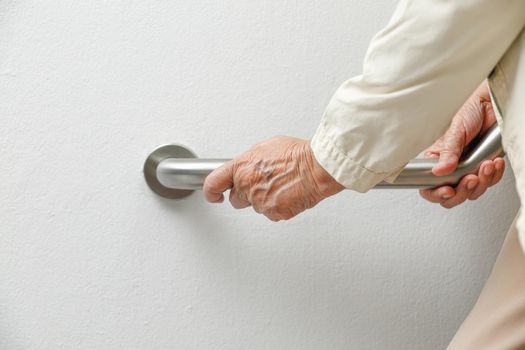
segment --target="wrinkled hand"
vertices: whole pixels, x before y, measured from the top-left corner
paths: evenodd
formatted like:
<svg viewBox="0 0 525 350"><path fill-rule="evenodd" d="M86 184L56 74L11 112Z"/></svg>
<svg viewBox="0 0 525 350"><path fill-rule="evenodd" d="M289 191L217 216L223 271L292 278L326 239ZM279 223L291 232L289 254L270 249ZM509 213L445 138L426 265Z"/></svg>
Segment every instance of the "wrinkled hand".
<svg viewBox="0 0 525 350"><path fill-rule="evenodd" d="M433 174L439 176L450 174L456 169L463 150L478 134L484 132L496 122L495 113L492 106L486 80L465 103L453 119L447 132L430 147L425 153L425 157L439 158L438 164L432 170ZM454 188L450 186L443 186L432 189L420 190L421 196L431 202L438 203L445 208L451 208L460 204L467 200L476 200L490 187L499 182L504 174L505 162L502 158L496 158L492 160L487 160L482 163L477 174L470 174L463 177L458 185Z"/></svg>
<svg viewBox="0 0 525 350"><path fill-rule="evenodd" d="M214 203L221 203L224 199L223 192L230 189L229 199L233 207L239 209L247 207L251 205L256 212L263 214L272 221L287 220L314 206L322 200L341 191L345 188L329 175L315 159L308 140L282 136L276 136L266 141L258 143L237 158L227 162L215 170L206 177L203 188L204 194L208 201Z"/></svg>

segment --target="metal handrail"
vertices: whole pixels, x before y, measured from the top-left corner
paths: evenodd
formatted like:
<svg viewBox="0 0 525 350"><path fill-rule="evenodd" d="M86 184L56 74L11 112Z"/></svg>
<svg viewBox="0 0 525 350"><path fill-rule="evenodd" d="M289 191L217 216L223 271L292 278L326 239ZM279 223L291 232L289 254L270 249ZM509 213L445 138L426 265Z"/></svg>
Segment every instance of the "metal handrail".
<svg viewBox="0 0 525 350"><path fill-rule="evenodd" d="M231 159L211 159L199 158L188 148L182 145L175 144L160 147L150 154L144 165L144 173L146 181L151 189L162 197L174 199L184 198L196 190L202 189L206 176ZM393 183L383 181L373 188L382 189L432 188L437 186L457 184L464 175L476 173L483 161L505 155L502 144L501 135L498 125L494 124L491 128L471 142L469 146L463 153L456 170L451 174L444 176L435 176L431 170L437 164L437 159L433 158L426 159L418 158L411 160L397 177Z"/></svg>

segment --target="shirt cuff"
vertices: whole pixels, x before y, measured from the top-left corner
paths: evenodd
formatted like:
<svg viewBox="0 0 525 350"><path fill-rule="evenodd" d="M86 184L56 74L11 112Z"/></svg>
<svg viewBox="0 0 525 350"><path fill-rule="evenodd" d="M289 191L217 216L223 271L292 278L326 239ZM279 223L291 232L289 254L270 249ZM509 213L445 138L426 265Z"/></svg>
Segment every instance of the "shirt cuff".
<svg viewBox="0 0 525 350"><path fill-rule="evenodd" d="M503 113L502 109L503 105L507 103L508 97L505 79L504 74L498 63L487 79L488 83L488 88L491 99L491 103L496 117L496 121L501 128L503 124L503 119L502 117Z"/></svg>
<svg viewBox="0 0 525 350"><path fill-rule="evenodd" d="M310 145L317 162L339 183L348 189L354 190L361 193L365 193L382 181L392 183L402 171L406 164L391 172L378 172L367 168L358 163L351 158L331 140L327 133L323 122L321 122L311 140Z"/></svg>

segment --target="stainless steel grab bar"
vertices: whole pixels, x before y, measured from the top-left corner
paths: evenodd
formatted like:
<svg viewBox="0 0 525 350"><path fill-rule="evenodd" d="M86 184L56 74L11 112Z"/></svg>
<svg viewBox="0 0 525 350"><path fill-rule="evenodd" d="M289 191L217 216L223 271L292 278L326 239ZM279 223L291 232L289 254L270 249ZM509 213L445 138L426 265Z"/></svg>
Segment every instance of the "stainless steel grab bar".
<svg viewBox="0 0 525 350"><path fill-rule="evenodd" d="M208 159L198 158L195 153L183 145L175 144L160 147L150 154L144 165L144 174L147 183L152 190L164 198L177 199L186 197L196 190L202 189L203 184L207 175L231 159ZM464 152L457 168L452 174L445 176L434 176L431 171L438 160L417 158L410 161L393 183L382 182L374 187L378 189L385 188L429 188L444 185L456 185L462 177L468 174L476 172L483 161L505 155L502 144L500 129L496 123L484 134L477 137Z"/></svg>

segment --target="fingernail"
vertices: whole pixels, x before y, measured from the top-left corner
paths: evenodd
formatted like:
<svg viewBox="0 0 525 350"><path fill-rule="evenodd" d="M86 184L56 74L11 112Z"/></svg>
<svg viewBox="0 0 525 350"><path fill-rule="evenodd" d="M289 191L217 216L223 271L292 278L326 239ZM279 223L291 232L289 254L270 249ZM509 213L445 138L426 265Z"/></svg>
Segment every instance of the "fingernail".
<svg viewBox="0 0 525 350"><path fill-rule="evenodd" d="M453 194L445 194L441 197L446 200L447 200L453 197Z"/></svg>
<svg viewBox="0 0 525 350"><path fill-rule="evenodd" d="M484 172L485 175L488 176L492 175L493 171L494 171L493 167L485 167Z"/></svg>
<svg viewBox="0 0 525 350"><path fill-rule="evenodd" d="M474 189L476 187L477 183L474 181L470 181L469 183L468 181L467 188L470 190Z"/></svg>

